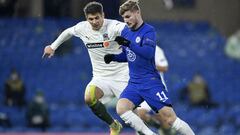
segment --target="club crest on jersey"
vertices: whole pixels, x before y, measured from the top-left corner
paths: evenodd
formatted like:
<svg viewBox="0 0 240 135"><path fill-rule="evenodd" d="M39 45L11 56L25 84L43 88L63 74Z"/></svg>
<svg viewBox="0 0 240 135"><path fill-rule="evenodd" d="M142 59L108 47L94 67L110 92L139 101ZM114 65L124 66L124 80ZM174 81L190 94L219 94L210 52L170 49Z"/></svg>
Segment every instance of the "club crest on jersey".
<svg viewBox="0 0 240 135"><path fill-rule="evenodd" d="M138 35L138 37L136 37L135 42L138 43L142 40L141 39Z"/></svg>
<svg viewBox="0 0 240 135"><path fill-rule="evenodd" d="M103 35L103 39L104 41L109 40L109 37L107 33L104 33Z"/></svg>
<svg viewBox="0 0 240 135"><path fill-rule="evenodd" d="M128 61L132 61L131 62L135 61L136 57L136 54L128 48L126 48L127 57Z"/></svg>

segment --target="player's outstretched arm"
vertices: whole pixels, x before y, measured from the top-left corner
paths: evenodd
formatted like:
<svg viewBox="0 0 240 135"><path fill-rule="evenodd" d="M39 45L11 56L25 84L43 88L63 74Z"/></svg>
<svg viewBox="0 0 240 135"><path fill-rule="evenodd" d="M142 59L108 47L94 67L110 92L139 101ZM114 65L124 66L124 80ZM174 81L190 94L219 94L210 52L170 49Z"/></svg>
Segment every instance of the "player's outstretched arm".
<svg viewBox="0 0 240 135"><path fill-rule="evenodd" d="M47 46L44 48L44 52L42 58L46 57L51 58L54 54L55 50L64 42L73 36L73 32L72 32L74 28L72 27L70 28L69 28L63 31L58 37L52 44Z"/></svg>

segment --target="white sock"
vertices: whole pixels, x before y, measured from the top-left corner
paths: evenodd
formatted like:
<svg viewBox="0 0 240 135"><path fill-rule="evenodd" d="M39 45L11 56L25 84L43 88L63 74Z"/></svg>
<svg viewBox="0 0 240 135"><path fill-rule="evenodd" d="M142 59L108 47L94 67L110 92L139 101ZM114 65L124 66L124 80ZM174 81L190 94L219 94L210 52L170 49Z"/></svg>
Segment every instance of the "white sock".
<svg viewBox="0 0 240 135"><path fill-rule="evenodd" d="M174 122L172 128L174 129L179 133L183 135L195 135L193 131L188 124L179 118L177 116L177 118Z"/></svg>
<svg viewBox="0 0 240 135"><path fill-rule="evenodd" d="M127 124L128 124L137 131L141 132L147 135L157 135L149 129L144 123L136 114L131 111L128 111L126 112L120 116L125 122Z"/></svg>

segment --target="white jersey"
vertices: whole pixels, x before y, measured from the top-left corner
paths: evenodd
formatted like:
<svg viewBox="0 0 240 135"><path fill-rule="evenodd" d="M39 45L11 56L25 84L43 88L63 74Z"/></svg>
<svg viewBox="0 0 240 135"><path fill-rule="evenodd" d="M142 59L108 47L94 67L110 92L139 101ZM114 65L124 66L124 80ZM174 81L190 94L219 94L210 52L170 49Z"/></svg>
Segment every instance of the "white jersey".
<svg viewBox="0 0 240 135"><path fill-rule="evenodd" d="M118 54L122 52L122 50L119 45L115 42L113 40L117 37L115 36L120 36L122 30L125 26L125 23L120 22L116 20L104 19L104 21L103 25L100 30L96 31L93 30L92 27L89 22L85 21L83 21L70 28L67 29L52 43L51 48L55 49L62 43L68 39L72 36L75 36L80 38L84 43L87 49L90 56L91 61L93 70L93 77L97 78L101 78L115 80L121 80L121 81L130 79L129 78L128 67L127 63L122 63L112 62L109 64L105 64L104 60L104 56L109 53L114 54ZM109 47L105 48L103 46L103 41L111 41L108 43L110 43Z"/></svg>

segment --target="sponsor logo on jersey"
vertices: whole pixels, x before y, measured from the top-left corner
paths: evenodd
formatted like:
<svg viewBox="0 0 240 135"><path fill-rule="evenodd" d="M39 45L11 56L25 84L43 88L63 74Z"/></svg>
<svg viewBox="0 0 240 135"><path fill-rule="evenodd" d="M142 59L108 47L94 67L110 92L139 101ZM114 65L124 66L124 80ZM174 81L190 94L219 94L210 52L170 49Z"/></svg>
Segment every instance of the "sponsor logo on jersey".
<svg viewBox="0 0 240 135"><path fill-rule="evenodd" d="M87 43L86 46L88 49L97 48L103 48L104 47L103 42L99 42L101 43Z"/></svg>
<svg viewBox="0 0 240 135"><path fill-rule="evenodd" d="M135 42L138 43L142 40L141 39L138 35L138 37L136 37Z"/></svg>
<svg viewBox="0 0 240 135"><path fill-rule="evenodd" d="M136 54L128 48L126 48L127 57L128 61L132 61L131 62L135 61L136 57Z"/></svg>
<svg viewBox="0 0 240 135"><path fill-rule="evenodd" d="M109 40L109 37L107 33L106 33L104 34L103 35L103 39L104 41Z"/></svg>

